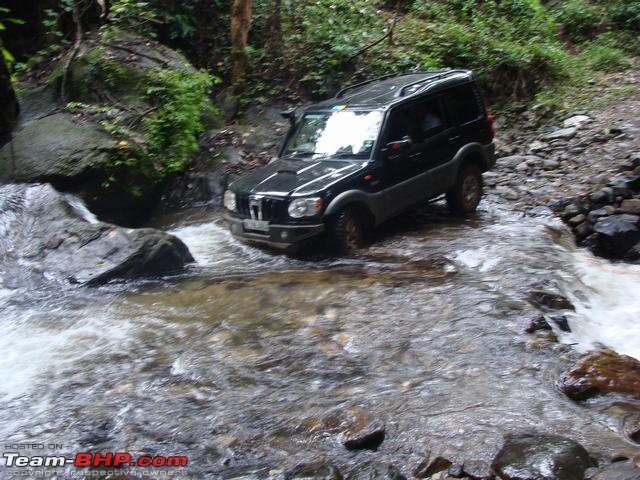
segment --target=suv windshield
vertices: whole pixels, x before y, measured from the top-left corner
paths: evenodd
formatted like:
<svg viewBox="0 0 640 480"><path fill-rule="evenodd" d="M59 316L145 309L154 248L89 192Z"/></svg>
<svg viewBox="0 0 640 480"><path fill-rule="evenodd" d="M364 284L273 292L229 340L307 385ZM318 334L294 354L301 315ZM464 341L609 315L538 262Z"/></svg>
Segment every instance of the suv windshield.
<svg viewBox="0 0 640 480"><path fill-rule="evenodd" d="M371 154L382 123L383 115L382 111L365 111L340 110L329 112L314 112L306 113L299 123L295 132L289 140L284 152L285 156L337 156L350 158L369 159Z"/></svg>

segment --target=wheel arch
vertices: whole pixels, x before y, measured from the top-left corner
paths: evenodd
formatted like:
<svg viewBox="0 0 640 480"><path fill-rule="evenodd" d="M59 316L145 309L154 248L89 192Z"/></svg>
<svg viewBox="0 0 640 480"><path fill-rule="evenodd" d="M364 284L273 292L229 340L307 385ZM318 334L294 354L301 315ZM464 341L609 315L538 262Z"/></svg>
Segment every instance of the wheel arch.
<svg viewBox="0 0 640 480"><path fill-rule="evenodd" d="M330 217L347 208L355 208L362 213L364 219L367 227L373 227L376 223L376 216L372 201L366 193L358 190L350 190L337 195L328 205L324 213L325 217Z"/></svg>

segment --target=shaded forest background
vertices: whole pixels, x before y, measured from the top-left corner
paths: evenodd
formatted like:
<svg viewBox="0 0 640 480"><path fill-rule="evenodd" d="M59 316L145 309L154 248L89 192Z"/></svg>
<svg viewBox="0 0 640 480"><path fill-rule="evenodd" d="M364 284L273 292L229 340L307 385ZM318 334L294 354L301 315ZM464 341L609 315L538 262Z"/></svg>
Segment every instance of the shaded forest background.
<svg viewBox="0 0 640 480"><path fill-rule="evenodd" d="M218 90L236 82L234 92L241 103L267 103L279 99L295 102L324 97L332 93L342 84L392 72L462 67L476 69L480 76L487 96L507 109L531 106L543 115L559 107L569 90L593 80L594 72L622 70L632 65L630 58L640 53L640 0L295 0L186 0L110 0L3 0L5 9L2 36L6 50L11 53L12 67L19 76L53 59L72 46L79 32L74 19L74 6L82 12L82 35L94 28L122 28L153 38L184 53L193 64L223 81ZM245 49L242 34L249 34ZM20 22L6 21L10 17ZM236 20L234 33L232 18Z"/></svg>

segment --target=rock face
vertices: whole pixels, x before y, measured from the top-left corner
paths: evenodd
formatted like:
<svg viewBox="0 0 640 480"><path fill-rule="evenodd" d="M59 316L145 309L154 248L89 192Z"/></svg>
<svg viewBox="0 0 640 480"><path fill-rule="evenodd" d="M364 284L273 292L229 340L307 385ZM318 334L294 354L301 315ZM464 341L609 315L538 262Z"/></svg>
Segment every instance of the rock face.
<svg viewBox="0 0 640 480"><path fill-rule="evenodd" d="M59 113L31 121L13 135L13 145L0 150L0 178L26 182L39 181L45 182L50 180L69 184L79 177L85 176L93 170L103 168L108 159L108 150L116 147L116 143L107 133L90 123L75 122L70 114Z"/></svg>
<svg viewBox="0 0 640 480"><path fill-rule="evenodd" d="M588 353L578 361L574 367L564 374L559 381L559 387L570 398L577 401L585 400L595 396L612 393L617 394L627 394L640 399L640 362L634 358L618 354L610 350Z"/></svg>
<svg viewBox="0 0 640 480"><path fill-rule="evenodd" d="M583 480L586 469L595 465L588 453L580 444L570 439L559 436L534 433L526 434L509 435L505 437L504 445L493 460L492 469L497 476L504 480Z"/></svg>
<svg viewBox="0 0 640 480"><path fill-rule="evenodd" d="M8 287L20 287L23 282L36 279L91 285L101 284L111 280L157 275L178 270L193 259L186 246L176 237L154 229L127 229L104 223L88 221L65 197L49 185L21 185L0 185L0 262L1 282Z"/></svg>

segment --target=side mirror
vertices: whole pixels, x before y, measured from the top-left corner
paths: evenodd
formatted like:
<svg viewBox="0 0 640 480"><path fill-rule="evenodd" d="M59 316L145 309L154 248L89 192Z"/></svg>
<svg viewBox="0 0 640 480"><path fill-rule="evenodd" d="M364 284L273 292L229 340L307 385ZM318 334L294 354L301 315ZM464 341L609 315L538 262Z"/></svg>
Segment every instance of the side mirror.
<svg viewBox="0 0 640 480"><path fill-rule="evenodd" d="M289 120L291 127L294 127L296 122L296 117L295 115L296 109L294 108L289 110L283 111L281 112L281 116L286 119Z"/></svg>
<svg viewBox="0 0 640 480"><path fill-rule="evenodd" d="M408 151L411 147L412 143L410 139L404 137L403 139L391 142L386 145L384 151L388 159L393 159L397 158Z"/></svg>

